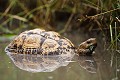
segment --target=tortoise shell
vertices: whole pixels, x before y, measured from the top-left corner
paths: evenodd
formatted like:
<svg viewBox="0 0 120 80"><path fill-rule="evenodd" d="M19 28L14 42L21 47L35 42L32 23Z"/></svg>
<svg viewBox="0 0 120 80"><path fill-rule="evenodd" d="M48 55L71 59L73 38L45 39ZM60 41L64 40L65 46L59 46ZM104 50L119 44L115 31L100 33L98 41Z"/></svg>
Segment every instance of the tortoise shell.
<svg viewBox="0 0 120 80"><path fill-rule="evenodd" d="M56 32L52 31L47 31L40 29L34 29L32 30L31 30L23 32L18 36L6 47L5 51L7 52L11 52L23 54L34 54L47 55L58 54L56 55L62 54L66 54L70 52L74 52L75 50L75 48L71 41L64 37L60 36L61 35Z"/></svg>

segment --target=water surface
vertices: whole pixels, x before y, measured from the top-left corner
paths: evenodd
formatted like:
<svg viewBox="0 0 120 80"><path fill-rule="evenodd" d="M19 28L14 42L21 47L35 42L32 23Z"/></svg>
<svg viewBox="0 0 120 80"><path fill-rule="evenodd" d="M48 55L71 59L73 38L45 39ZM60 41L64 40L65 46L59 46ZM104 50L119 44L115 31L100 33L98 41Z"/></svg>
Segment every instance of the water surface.
<svg viewBox="0 0 120 80"><path fill-rule="evenodd" d="M62 66L55 70L51 72L45 72L33 73L22 70L15 66L14 64L9 57L4 51L5 47L10 43L10 41L6 41L0 42L0 80L119 80L120 78L120 64L119 59L120 61L120 55L114 51L107 50L104 46L104 41L100 40L98 36L97 38L98 42L98 45L95 51L95 55L92 57L79 57L79 58L75 56L73 59L73 62L71 62L66 66ZM78 45L81 42L88 38L89 38L88 35L83 38L79 37L80 36L73 33L71 34L63 34L69 38L74 44ZM73 38L74 35L74 40Z"/></svg>

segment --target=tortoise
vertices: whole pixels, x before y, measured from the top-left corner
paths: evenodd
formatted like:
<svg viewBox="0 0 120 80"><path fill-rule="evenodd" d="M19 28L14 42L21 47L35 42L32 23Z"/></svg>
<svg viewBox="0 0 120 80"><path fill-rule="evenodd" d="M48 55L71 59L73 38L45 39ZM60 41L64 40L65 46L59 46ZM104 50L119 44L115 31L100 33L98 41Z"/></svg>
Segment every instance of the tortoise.
<svg viewBox="0 0 120 80"><path fill-rule="evenodd" d="M14 39L5 49L5 51L10 58L17 67L23 70L31 72L49 72L53 71L61 66L67 66L72 59L75 54L80 55L92 55L92 54L95 49L97 45L96 39L95 38L91 38L82 43L77 47L68 39L62 36L56 32L52 31L46 31L42 29L35 29L31 30L23 32Z"/></svg>
<svg viewBox="0 0 120 80"><path fill-rule="evenodd" d="M91 38L87 40L82 43L77 47L68 39L62 36L58 33L53 31L46 31L43 29L35 29L26 31L23 32L12 41L5 49L6 52L13 52L19 54L32 54L49 55L62 55L60 54L68 55L72 53L74 53L78 55L92 55L92 54L95 49L97 45L96 38Z"/></svg>

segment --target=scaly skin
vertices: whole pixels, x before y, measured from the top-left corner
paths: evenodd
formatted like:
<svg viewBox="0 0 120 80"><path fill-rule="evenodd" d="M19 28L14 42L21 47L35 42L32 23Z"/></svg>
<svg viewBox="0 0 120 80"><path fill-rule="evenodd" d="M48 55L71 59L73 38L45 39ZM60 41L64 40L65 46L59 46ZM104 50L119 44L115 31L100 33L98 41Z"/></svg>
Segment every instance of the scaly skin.
<svg viewBox="0 0 120 80"><path fill-rule="evenodd" d="M78 46L77 50L77 54L80 55L92 55L93 52L97 46L97 43L96 38L91 38L83 42Z"/></svg>

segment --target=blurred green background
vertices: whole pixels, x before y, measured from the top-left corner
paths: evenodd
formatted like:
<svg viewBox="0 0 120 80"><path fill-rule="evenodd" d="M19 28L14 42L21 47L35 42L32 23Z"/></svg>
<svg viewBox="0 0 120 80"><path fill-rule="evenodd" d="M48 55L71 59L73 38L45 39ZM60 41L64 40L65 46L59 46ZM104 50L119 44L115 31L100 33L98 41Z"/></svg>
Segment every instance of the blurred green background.
<svg viewBox="0 0 120 80"><path fill-rule="evenodd" d="M47 30L52 30L57 31L61 33L68 31L84 30L86 32L90 31L93 29L97 31L101 31L105 33L102 34L104 34L110 29L110 25L113 27L111 28L115 28L115 24L117 28L118 31L120 20L119 21L120 14L119 16L120 10L120 1L118 0L33 0L0 0L0 35L5 34L16 34L21 32L22 31L35 28L43 28Z"/></svg>
<svg viewBox="0 0 120 80"><path fill-rule="evenodd" d="M83 35L84 33L88 33L92 31L96 32L95 34L101 33L101 36L104 36L106 40L112 43L112 45L113 45L120 40L119 39L120 33L119 35L120 29L120 19L119 21L120 15L120 0L33 0L0 0L0 36L12 36L20 33L23 31L36 28L42 28L46 30L51 30L59 32L59 33L74 32L78 31L79 32L83 31Z"/></svg>

